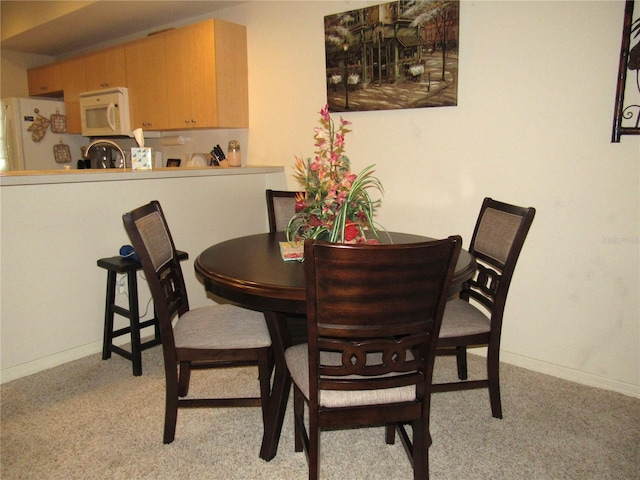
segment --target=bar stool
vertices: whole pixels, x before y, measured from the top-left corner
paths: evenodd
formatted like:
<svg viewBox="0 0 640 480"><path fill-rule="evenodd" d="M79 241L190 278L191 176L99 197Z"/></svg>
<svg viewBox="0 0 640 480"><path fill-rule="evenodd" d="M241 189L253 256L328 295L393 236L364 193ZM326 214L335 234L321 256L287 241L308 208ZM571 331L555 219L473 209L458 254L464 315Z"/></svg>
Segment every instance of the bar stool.
<svg viewBox="0 0 640 480"><path fill-rule="evenodd" d="M139 313L137 281L137 272L143 268L139 261L118 256L111 257L99 259L96 265L107 270L107 280L102 359L105 360L111 358L111 352L116 353L131 361L133 365L133 376L140 376L142 372L141 352L154 346L161 344L159 324L154 311L154 318L140 322ZM115 304L117 273L123 273L127 275L128 291L128 309ZM113 344L113 339L129 333L131 337L131 352ZM154 338L141 344L140 329L154 325ZM129 319L129 326L114 331L114 317L115 313ZM178 260L184 260L188 258L188 253L181 251L177 251Z"/></svg>

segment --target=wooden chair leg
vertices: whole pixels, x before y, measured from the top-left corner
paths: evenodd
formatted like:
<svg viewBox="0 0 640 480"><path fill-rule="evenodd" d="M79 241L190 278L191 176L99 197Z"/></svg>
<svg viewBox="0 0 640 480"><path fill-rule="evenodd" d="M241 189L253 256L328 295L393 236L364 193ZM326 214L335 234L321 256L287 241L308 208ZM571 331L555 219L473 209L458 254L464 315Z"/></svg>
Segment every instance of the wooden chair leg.
<svg viewBox="0 0 640 480"><path fill-rule="evenodd" d="M317 415L319 413L310 411L309 416L309 429L308 433L309 437L308 457L309 463L309 480L319 480L319 466L320 434Z"/></svg>
<svg viewBox="0 0 640 480"><path fill-rule="evenodd" d="M501 419L503 417L502 412L499 373L499 353L493 349L489 349L487 357L487 367L488 385L491 407L493 417Z"/></svg>
<svg viewBox="0 0 640 480"><path fill-rule="evenodd" d="M428 430L428 424L423 418L412 422L413 436L413 452L412 464L414 472L414 480L429 480L428 452L430 443L430 436Z"/></svg>
<svg viewBox="0 0 640 480"><path fill-rule="evenodd" d="M391 445L395 444L395 433L396 425L394 424L387 424L385 427L385 440L386 444Z"/></svg>
<svg viewBox="0 0 640 480"><path fill-rule="evenodd" d="M179 372L178 391L177 393L179 397L184 397L188 395L190 381L191 369L191 362L180 362Z"/></svg>
<svg viewBox="0 0 640 480"><path fill-rule="evenodd" d="M175 438L178 404L178 375L176 365L172 368L165 365L166 387L165 412L165 420L163 442L165 444L171 443Z"/></svg>
<svg viewBox="0 0 640 480"><path fill-rule="evenodd" d="M304 449L304 438L303 434L304 432L302 423L304 420L304 405L305 401L304 396L297 386L294 386L294 439L295 443L294 447L296 452L302 452Z"/></svg>
<svg viewBox="0 0 640 480"><path fill-rule="evenodd" d="M269 348L266 348L258 350L258 358L259 380L260 385L261 407L263 419L263 426L266 422L268 403L270 397L272 364L273 364L271 352Z"/></svg>
<svg viewBox="0 0 640 480"><path fill-rule="evenodd" d="M458 378L461 380L465 380L468 378L467 359L467 350L465 346L457 346L456 349L456 358L457 362Z"/></svg>

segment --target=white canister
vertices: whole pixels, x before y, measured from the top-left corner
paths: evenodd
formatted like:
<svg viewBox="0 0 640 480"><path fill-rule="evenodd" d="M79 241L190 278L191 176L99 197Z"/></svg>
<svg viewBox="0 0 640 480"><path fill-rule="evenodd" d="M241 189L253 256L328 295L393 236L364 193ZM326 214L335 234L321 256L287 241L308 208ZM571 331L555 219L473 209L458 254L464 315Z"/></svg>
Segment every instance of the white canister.
<svg viewBox="0 0 640 480"><path fill-rule="evenodd" d="M229 166L234 167L241 167L241 154L240 145L237 140L230 140L228 146L227 157Z"/></svg>

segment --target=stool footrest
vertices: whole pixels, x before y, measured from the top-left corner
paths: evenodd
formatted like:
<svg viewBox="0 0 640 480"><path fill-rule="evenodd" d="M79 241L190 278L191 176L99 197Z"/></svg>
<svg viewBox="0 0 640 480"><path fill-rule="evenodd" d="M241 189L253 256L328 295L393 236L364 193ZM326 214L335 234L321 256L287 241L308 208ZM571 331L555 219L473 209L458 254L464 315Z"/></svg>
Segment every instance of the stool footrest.
<svg viewBox="0 0 640 480"><path fill-rule="evenodd" d="M133 356L132 352L128 351L121 347L113 344L109 346L110 351L119 355L131 361L133 360ZM140 351L143 351L147 349L161 344L161 339L153 339L146 342L140 343Z"/></svg>
<svg viewBox="0 0 640 480"><path fill-rule="evenodd" d="M127 326L113 331L112 338L131 333L131 326ZM139 329L145 328L150 326L154 326L157 324L157 320L155 318L153 319L147 320L139 323Z"/></svg>

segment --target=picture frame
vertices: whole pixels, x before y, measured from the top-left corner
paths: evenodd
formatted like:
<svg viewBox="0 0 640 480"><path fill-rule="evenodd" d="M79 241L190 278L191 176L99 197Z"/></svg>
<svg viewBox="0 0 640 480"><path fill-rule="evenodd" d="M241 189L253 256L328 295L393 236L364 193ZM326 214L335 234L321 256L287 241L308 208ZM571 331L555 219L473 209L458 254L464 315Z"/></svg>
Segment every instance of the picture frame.
<svg viewBox="0 0 640 480"><path fill-rule="evenodd" d="M167 161L166 167L180 167L181 163L181 159L168 158Z"/></svg>
<svg viewBox="0 0 640 480"><path fill-rule="evenodd" d="M421 0L417 1L401 0L330 15L324 17L327 103L331 112L382 110L450 106L457 106L459 17L459 0Z"/></svg>

